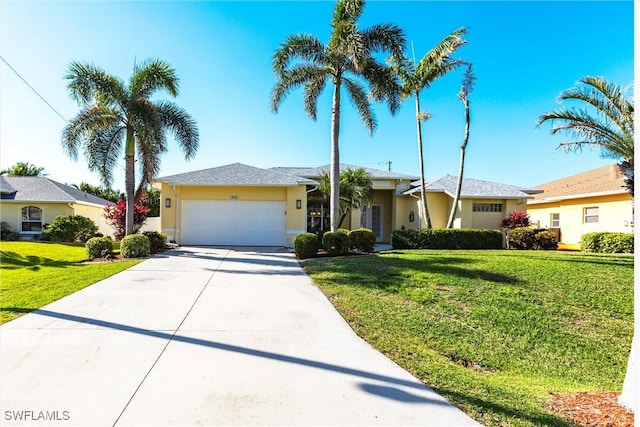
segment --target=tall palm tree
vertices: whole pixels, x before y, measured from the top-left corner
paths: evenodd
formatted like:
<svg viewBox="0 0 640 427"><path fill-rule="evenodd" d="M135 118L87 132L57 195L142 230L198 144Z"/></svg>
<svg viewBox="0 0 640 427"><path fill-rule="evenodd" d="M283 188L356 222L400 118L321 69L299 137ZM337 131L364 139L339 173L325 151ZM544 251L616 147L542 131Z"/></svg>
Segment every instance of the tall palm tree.
<svg viewBox="0 0 640 427"><path fill-rule="evenodd" d="M465 130L463 143L460 148L460 155L459 172L457 181L456 190L447 225L447 228L452 228L454 223L455 215L460 197L463 178L466 148L469 140L470 120L470 108L468 96L473 89L475 78L472 68L472 64L468 64L467 69L464 75L460 91L458 96L463 103L465 111Z"/></svg>
<svg viewBox="0 0 640 427"><path fill-rule="evenodd" d="M371 101L386 101L392 114L399 108L400 100L397 78L390 68L377 61L373 55L379 52L387 52L398 55L404 50L405 42L403 31L393 24L378 24L365 29L360 29L357 22L363 11L365 0L340 0L336 3L331 25L333 31L326 46L315 35L297 34L288 37L274 54L273 69L278 80L272 90L271 107L274 113L291 90L304 86L304 108L309 118L316 120L318 99L328 81L333 87L332 114L331 122L330 211L331 230L336 231L339 221L339 145L341 98L343 86L360 115L362 122L372 135L378 124L372 110ZM365 86L371 90L368 95Z"/></svg>
<svg viewBox="0 0 640 427"><path fill-rule="evenodd" d="M420 174L420 186L421 190L420 207L421 219L428 229L432 227L426 199L422 132L422 122L430 118L431 114L421 111L420 100L420 93L424 88L429 88L434 81L463 64L464 61L452 58L451 55L466 42L463 38L467 31L465 27L461 27L446 37L437 45L423 56L418 64L402 55L394 55L389 60L392 67L402 81L402 100L415 96L416 112L416 121L418 145L418 151Z"/></svg>
<svg viewBox="0 0 640 427"><path fill-rule="evenodd" d="M94 65L71 62L67 75L69 95L81 106L80 112L64 128L62 138L63 147L72 159L77 160L78 152L82 146L90 170L99 173L105 186L110 189L113 179L113 170L124 149L125 163L125 187L127 201L126 234L131 234L133 230L135 179L135 162L139 161L141 174L138 190L142 189L156 176L160 168L160 156L167 151L166 130L172 133L188 160L194 156L200 143L196 121L183 109L169 101L152 101L151 97L159 90L164 90L174 97L178 94L178 78L173 68L162 60L149 60L141 64L136 64L132 75L127 83Z"/></svg>
<svg viewBox="0 0 640 427"><path fill-rule="evenodd" d="M562 108L542 114L537 121L538 126L548 121L552 122L551 134L562 133L569 135L572 140L560 143L559 147L566 151L580 151L585 146L596 147L600 149L603 156L615 158L620 160L619 166L626 179L625 184L633 197L634 167L634 104L632 96L627 96L621 86L607 81L600 77L585 76L577 86L564 91L558 97L558 102L569 101L579 101L584 107Z"/></svg>
<svg viewBox="0 0 640 427"><path fill-rule="evenodd" d="M348 213L352 210L362 208L362 206L370 204L373 200L373 185L371 176L364 168L352 169L348 168L340 173L339 180L340 195L339 212L340 216L338 228L341 226ZM330 177L327 172L323 172L320 176L318 190L322 196L323 200L328 201L330 197L331 188L330 183Z"/></svg>

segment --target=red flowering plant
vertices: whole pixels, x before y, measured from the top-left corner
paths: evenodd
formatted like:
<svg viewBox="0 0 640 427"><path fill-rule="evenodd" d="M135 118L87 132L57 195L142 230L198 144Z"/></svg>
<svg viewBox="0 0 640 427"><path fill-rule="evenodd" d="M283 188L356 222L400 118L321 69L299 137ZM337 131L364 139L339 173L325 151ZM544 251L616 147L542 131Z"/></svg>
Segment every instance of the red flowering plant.
<svg viewBox="0 0 640 427"><path fill-rule="evenodd" d="M115 229L114 236L117 240L121 240L126 234L126 202L121 196L115 204L107 204L105 207L103 216L108 224ZM146 197L143 192L138 199L138 203L134 203L134 219L133 232L136 234L145 222L150 209L146 205Z"/></svg>
<svg viewBox="0 0 640 427"><path fill-rule="evenodd" d="M511 212L508 216L501 221L501 228L510 230L515 228L524 227L528 227L530 224L530 219L528 214L524 211L516 211L515 212Z"/></svg>

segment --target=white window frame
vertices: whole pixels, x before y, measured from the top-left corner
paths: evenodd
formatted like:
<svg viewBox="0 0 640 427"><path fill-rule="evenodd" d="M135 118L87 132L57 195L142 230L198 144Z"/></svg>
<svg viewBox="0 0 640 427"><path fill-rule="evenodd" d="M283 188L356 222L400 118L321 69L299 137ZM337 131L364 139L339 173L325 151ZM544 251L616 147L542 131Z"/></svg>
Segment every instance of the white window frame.
<svg viewBox="0 0 640 427"><path fill-rule="evenodd" d="M32 205L21 207L20 233L25 234L38 234L42 233L43 229L43 225L42 216L43 212L42 208ZM32 224L39 223L39 230L24 230L24 223ZM39 218L37 219L31 218L31 210L33 207L39 211Z"/></svg>
<svg viewBox="0 0 640 427"><path fill-rule="evenodd" d="M560 213L551 213L550 216L550 227L553 228L559 228L560 226Z"/></svg>
<svg viewBox="0 0 640 427"><path fill-rule="evenodd" d="M503 203L482 203L474 202L472 208L472 212L495 213L499 213L503 212Z"/></svg>
<svg viewBox="0 0 640 427"><path fill-rule="evenodd" d="M597 206L592 206L590 207L585 207L583 210L583 223L586 224L595 224L599 222L599 207Z"/></svg>

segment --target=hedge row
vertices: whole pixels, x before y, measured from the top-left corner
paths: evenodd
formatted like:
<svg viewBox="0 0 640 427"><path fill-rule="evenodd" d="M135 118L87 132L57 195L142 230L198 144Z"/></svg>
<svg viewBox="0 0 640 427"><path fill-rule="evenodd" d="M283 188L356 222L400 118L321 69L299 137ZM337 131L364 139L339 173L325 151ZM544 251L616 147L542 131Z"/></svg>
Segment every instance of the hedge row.
<svg viewBox="0 0 640 427"><path fill-rule="evenodd" d="M634 237L633 233L594 232L583 234L581 240L581 248L583 252L606 253L634 253Z"/></svg>
<svg viewBox="0 0 640 427"><path fill-rule="evenodd" d="M324 232L321 238L315 234L311 233L305 233L297 235L294 241L294 251L298 259L303 259L316 257L319 249L324 248L330 256L346 255L352 250L369 253L373 251L376 239L375 235L371 230L362 228L350 231L345 229L340 229L335 232Z"/></svg>
<svg viewBox="0 0 640 427"><path fill-rule="evenodd" d="M475 229L409 229L407 230L393 230L391 238L391 244L394 249L501 249L503 246L503 236L501 231L497 230Z"/></svg>
<svg viewBox="0 0 640 427"><path fill-rule="evenodd" d="M508 238L508 248L513 249L536 250L553 250L557 249L558 245L556 234L546 229L536 229L529 227L519 227L509 231Z"/></svg>

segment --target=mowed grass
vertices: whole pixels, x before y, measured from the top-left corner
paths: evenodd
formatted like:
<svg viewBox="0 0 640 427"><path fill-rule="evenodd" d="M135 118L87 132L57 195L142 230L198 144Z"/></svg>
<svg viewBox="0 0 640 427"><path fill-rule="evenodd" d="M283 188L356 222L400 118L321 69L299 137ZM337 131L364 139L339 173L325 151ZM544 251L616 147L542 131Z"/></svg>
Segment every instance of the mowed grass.
<svg viewBox="0 0 640 427"><path fill-rule="evenodd" d="M461 408L474 419L488 426L561 426L570 425L544 409L552 393L621 389L631 344L633 316L633 257L559 252L503 251L407 251L387 251L377 256L369 256L310 260L302 263L307 272L361 337Z"/></svg>
<svg viewBox="0 0 640 427"><path fill-rule="evenodd" d="M141 262L138 260L97 263L82 263L87 257L84 246L49 243L23 242L0 242L0 324L5 323L27 312L34 310Z"/></svg>

